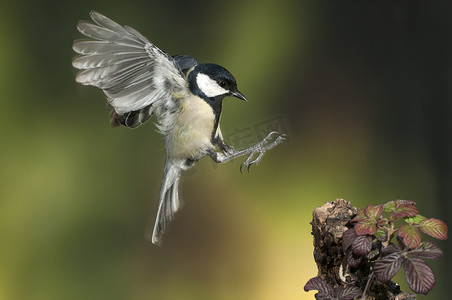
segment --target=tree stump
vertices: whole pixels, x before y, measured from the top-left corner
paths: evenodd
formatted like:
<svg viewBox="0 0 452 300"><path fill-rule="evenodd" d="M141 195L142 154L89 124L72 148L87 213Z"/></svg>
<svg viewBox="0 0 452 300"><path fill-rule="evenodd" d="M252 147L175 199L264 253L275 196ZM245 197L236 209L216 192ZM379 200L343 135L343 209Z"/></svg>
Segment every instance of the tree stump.
<svg viewBox="0 0 452 300"><path fill-rule="evenodd" d="M314 258L318 268L318 276L322 278L327 283L334 288L345 284L358 286L364 289L368 280L371 271L371 267L370 263L362 266L356 270L343 270L347 267L344 263L345 254L342 249L342 235L350 226L350 222L357 212L357 208L353 207L349 202L342 199L338 199L333 202L328 202L322 206L315 209L313 213L312 228L312 233L314 237ZM364 299L369 300L416 300L416 295L400 291L400 287L395 283L391 282L383 284L373 279Z"/></svg>

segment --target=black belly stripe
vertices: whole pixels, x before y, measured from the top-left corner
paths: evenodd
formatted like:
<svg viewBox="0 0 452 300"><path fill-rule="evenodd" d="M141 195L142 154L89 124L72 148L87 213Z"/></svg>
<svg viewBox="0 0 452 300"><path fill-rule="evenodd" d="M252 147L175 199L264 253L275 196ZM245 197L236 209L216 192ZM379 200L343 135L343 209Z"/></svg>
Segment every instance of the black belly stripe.
<svg viewBox="0 0 452 300"><path fill-rule="evenodd" d="M212 108L215 116L215 120L213 130L211 136L211 140L212 142L215 138L215 135L217 131L219 124L220 117L222 110L222 101L224 97L224 95L220 96L212 98L207 98L210 100L206 101Z"/></svg>

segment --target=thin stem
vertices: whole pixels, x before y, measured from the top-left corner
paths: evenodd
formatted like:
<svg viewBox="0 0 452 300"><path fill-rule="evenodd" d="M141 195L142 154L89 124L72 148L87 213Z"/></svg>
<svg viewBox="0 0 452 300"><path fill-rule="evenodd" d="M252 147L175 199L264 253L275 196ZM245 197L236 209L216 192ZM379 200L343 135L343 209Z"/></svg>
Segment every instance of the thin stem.
<svg viewBox="0 0 452 300"><path fill-rule="evenodd" d="M366 296L366 294L370 286L371 281L373 280L374 272L372 271L368 278L368 281L367 282L361 298L361 300L364 300Z"/></svg>

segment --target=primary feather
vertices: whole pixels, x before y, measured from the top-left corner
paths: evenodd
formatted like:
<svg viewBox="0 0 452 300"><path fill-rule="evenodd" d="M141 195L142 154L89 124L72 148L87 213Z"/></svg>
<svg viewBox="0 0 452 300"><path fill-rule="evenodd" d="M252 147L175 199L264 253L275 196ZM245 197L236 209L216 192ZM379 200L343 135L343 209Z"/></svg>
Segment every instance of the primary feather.
<svg viewBox="0 0 452 300"><path fill-rule="evenodd" d="M174 108L176 99L171 95L186 93L188 88L182 71L175 60L170 56L159 49L143 36L131 27L120 25L108 18L96 12L91 12L90 16L95 23L80 22L77 27L80 32L92 40L75 41L73 45L74 51L81 55L73 60L73 67L83 70L75 77L78 83L95 86L102 89L107 96L110 104L118 116L143 109L148 107L150 116L153 112L163 113L162 108Z"/></svg>

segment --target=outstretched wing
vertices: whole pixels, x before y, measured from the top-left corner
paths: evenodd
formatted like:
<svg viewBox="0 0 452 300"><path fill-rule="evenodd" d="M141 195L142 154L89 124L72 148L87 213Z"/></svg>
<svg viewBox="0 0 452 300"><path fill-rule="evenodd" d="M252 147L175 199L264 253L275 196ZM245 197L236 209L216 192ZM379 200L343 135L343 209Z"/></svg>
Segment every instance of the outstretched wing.
<svg viewBox="0 0 452 300"><path fill-rule="evenodd" d="M76 81L84 85L91 85L102 89L107 96L109 103L114 109L112 116L116 115L117 121L129 127L135 127L147 120L154 112L161 113L175 106L173 95L186 92L188 88L185 81L183 72L177 61L159 49L133 28L120 25L108 18L96 12L91 12L90 15L94 23L80 22L76 28L90 40L74 41L73 50L81 55L73 59L72 63L75 68L83 70L76 76ZM194 63L189 57L182 57L181 62L183 68ZM126 124L129 117L136 117L130 125Z"/></svg>

